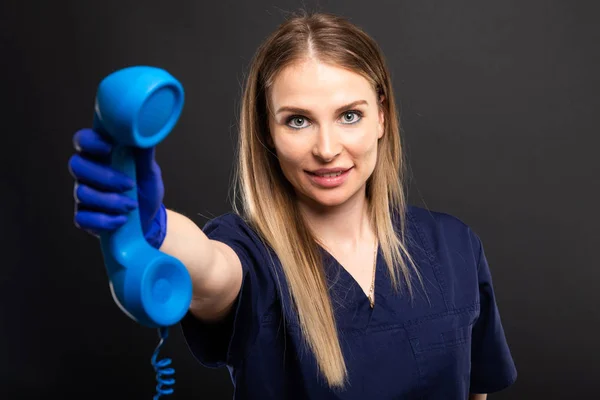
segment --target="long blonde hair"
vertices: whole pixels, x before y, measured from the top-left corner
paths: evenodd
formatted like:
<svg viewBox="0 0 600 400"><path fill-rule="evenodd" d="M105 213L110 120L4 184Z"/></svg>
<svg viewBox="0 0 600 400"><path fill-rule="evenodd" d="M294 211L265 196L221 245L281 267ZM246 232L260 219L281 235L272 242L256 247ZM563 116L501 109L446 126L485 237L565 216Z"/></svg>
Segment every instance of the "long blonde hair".
<svg viewBox="0 0 600 400"><path fill-rule="evenodd" d="M381 105L385 119L385 131L378 144L378 157L374 171L366 184L369 218L379 242L395 289L400 289L400 274L412 295L411 275L408 264L418 273L404 243L406 201L403 188L405 170L399 126L390 75L379 47L365 32L344 18L323 13L305 14L290 17L262 43L253 58L245 85L240 112L240 129L233 210L245 218L279 257L304 339L315 357L320 372L331 388L342 388L347 383L347 371L339 340L333 309L323 268L321 255L316 239L300 214L293 189L282 173L277 158L268 148L268 91L278 73L285 67L307 55L309 50L320 61L352 70L366 78L383 101ZM399 222L392 219L395 213L399 216ZM235 203L239 199L241 208Z"/></svg>

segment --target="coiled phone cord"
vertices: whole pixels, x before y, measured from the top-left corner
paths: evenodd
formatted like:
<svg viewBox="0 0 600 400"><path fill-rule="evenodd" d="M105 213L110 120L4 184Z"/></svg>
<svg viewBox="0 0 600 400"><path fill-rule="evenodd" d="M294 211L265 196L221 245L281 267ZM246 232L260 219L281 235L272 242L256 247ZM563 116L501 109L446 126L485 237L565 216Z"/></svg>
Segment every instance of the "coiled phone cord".
<svg viewBox="0 0 600 400"><path fill-rule="evenodd" d="M165 341L168 336L168 327L159 327L159 334L160 340L152 356L151 361L152 365L156 372L157 385L156 388L156 393L152 400L158 400L162 396L166 396L171 394L175 391L172 387L175 383L173 376L175 372L174 368L168 366L173 362L170 358L166 358L159 360L157 360L159 352Z"/></svg>

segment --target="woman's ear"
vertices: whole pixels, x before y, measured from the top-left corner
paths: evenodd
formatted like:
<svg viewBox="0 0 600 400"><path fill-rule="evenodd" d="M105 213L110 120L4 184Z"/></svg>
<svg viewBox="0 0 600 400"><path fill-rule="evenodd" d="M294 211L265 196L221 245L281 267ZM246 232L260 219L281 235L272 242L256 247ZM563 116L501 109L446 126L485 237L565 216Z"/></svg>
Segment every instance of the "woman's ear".
<svg viewBox="0 0 600 400"><path fill-rule="evenodd" d="M385 96L381 95L379 99L379 105L378 103L379 112L378 133L378 139L380 139L383 135L385 131L385 117L384 106Z"/></svg>

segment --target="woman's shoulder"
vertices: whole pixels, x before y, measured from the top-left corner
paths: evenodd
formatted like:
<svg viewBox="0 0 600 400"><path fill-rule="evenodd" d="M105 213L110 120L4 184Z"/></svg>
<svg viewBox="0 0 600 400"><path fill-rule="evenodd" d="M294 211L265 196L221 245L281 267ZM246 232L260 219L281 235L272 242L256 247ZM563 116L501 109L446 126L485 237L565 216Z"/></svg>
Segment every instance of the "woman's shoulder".
<svg viewBox="0 0 600 400"><path fill-rule="evenodd" d="M231 211L219 215L208 220L202 228L203 232L207 235L217 231L221 234L225 234L235 236L244 236L253 239L258 239L256 232L251 226L247 219L235 212Z"/></svg>
<svg viewBox="0 0 600 400"><path fill-rule="evenodd" d="M425 240L429 242L435 247L442 245L453 247L465 247L477 252L481 246L481 242L479 237L472 227L463 220L457 216L443 211L411 205L409 205L406 210L407 231L414 232L420 236L421 240Z"/></svg>
<svg viewBox="0 0 600 400"><path fill-rule="evenodd" d="M267 257L270 251L266 243L259 235L247 219L235 212L231 211L217 216L207 221L202 230L209 239L220 241L232 247L238 254L238 256L247 255L260 259Z"/></svg>
<svg viewBox="0 0 600 400"><path fill-rule="evenodd" d="M246 220L242 216L235 212L230 211L218 215L214 217L209 219L204 226L203 229L206 229L210 227L226 226L231 227L249 226Z"/></svg>
<svg viewBox="0 0 600 400"><path fill-rule="evenodd" d="M453 229L470 229L470 227L460 218L452 214L438 210L412 205L408 205L406 211L407 217L414 222L428 228L441 227Z"/></svg>

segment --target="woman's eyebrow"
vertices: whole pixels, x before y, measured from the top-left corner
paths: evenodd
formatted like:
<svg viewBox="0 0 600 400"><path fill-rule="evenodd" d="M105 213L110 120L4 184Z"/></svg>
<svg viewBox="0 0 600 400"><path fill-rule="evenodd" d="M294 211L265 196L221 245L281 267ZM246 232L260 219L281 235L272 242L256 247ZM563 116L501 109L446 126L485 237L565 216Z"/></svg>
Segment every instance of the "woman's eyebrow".
<svg viewBox="0 0 600 400"><path fill-rule="evenodd" d="M304 109L296 107L287 106L283 106L278 109L275 114L276 115L280 113L285 111L295 113L309 115L311 114L309 110ZM368 102L365 100L358 100L353 102L349 103L338 108L335 112L337 114L347 109L355 107L359 105L368 105Z"/></svg>

